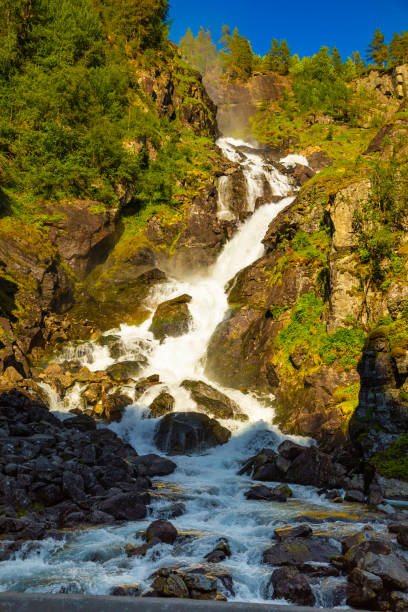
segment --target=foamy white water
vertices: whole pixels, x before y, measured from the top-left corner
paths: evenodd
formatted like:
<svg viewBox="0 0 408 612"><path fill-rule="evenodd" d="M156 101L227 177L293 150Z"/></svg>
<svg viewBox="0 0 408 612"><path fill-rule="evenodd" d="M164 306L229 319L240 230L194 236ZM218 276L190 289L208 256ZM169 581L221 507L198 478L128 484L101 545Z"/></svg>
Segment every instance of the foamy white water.
<svg viewBox="0 0 408 612"><path fill-rule="evenodd" d="M192 297L189 307L193 320L189 333L177 338L167 338L161 345L149 330L151 318L139 327L122 325L119 330L110 331L120 337L122 344L121 360L145 357L146 364L139 377L159 373L161 384L151 388L133 405L128 408L121 422L109 426L141 454L156 452L154 434L159 420L146 418L150 402L165 388L175 397L177 411L196 411L197 407L186 390L179 386L184 379L205 380L237 402L250 419L245 423L233 421L222 422L234 432L229 442L202 455L176 457L177 471L162 480L153 498L152 515L143 521L67 534L62 543L49 539L30 551L27 546L11 560L0 564L0 590L55 592L82 592L105 594L116 584L139 584L142 589L149 588L151 573L159 567L180 563L189 567L203 563L203 556L212 550L220 537L228 539L233 556L217 566L229 571L233 578L234 594L225 592L228 598L240 601L263 601L267 598L266 585L272 572L271 568L261 564L262 553L271 543L273 529L307 512L338 512L338 506L320 497L312 487L293 486L294 497L285 504L245 500L244 493L253 482L247 477L237 475L241 462L265 447L276 448L285 437L273 424L273 397L261 401L252 395L215 384L204 376L204 361L208 343L215 329L229 311L225 286L236 273L261 257L264 251L261 241L271 220L294 199L285 196L293 187L286 176L265 164L261 156L248 150L248 143L224 138L218 143L229 158L242 164L248 187L248 209L252 211L263 180L269 180L273 194L283 196L279 203L261 206L241 227L225 246L214 265L207 272L187 280L174 278L156 289L148 299L153 313L158 303L185 293ZM167 509L174 500L185 505L185 514L172 520L183 537L176 546L160 545L149 551L145 558L127 558L124 547L128 543L141 543L142 532L153 518L166 516ZM104 369L114 362L108 348L89 342L76 347L66 347L60 359L78 359L94 371ZM339 523L323 522L319 530L341 535L353 531L359 526L352 518L347 523L339 515ZM319 606L336 604L333 593L339 579L330 578L324 592L319 585L314 587ZM64 406L50 390L52 407L65 411L79 404L81 388L75 385ZM297 156L287 156L285 164L306 163ZM355 511L356 505L342 504L341 515ZM230 214L228 202L224 201L220 215ZM307 438L293 438L301 444L311 444ZM132 386L123 390L132 395Z"/></svg>

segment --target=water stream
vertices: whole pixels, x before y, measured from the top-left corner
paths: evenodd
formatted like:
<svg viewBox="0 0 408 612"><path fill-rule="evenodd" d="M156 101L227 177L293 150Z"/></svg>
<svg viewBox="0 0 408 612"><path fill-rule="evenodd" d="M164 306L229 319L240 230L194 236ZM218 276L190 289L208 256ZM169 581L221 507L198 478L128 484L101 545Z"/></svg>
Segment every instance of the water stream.
<svg viewBox="0 0 408 612"><path fill-rule="evenodd" d="M218 142L227 157L241 163L247 183L248 210L252 212L264 181L268 181L274 194L282 197L278 203L266 204L254 212L226 245L213 266L204 274L182 279L172 279L152 292L149 304L153 312L157 304L185 293L192 297L189 307L192 317L190 332L178 338L168 338L160 344L149 330L151 318L139 327L124 325L110 332L120 337L123 346L118 361L143 356L147 362L139 377L159 374L161 383L151 388L134 404L128 407L121 422L109 426L132 444L139 454L158 452L152 439L159 420L145 418L150 402L165 388L176 399L175 411L198 411L188 391L179 386L184 379L204 380L236 401L249 418L248 422L222 421L233 433L230 442L201 455L176 457L177 471L157 482L150 515L145 521L68 533L62 541L50 539L31 549L27 546L11 561L0 563L0 590L25 591L108 593L113 585L138 583L142 588L149 588L149 575L159 567L177 564L192 566L203 563L203 556L212 550L218 538L227 538L233 555L219 566L232 573L235 594L227 593L229 599L240 601L265 601L265 586L271 574L271 568L261 564L262 553L271 543L274 528L308 514L322 517L318 532L336 535L354 531L364 517L365 509L355 504L338 506L319 496L313 487L293 486L294 497L286 503L247 501L243 494L253 482L246 476L237 476L240 462L264 447L277 447L284 437L273 424L273 398L258 399L253 395L222 387L207 379L204 372L206 348L213 333L228 311L226 284L239 271L263 255L262 239L271 220L294 199L286 196L293 188L288 177L264 162L261 155L247 151L248 144L229 139ZM142 543L141 533L154 517L165 517L171 502L185 503L185 513L172 521L183 536L175 547L163 544L150 550L145 558L127 558L123 545L130 543ZM107 347L92 342L76 347L67 347L59 359L78 359L94 371L103 370L114 362ZM338 604L336 589L345 579L324 579L314 588L320 605ZM77 405L80 389L76 386L64 404L49 390L53 410L65 411ZM289 165L306 159L290 156L282 161ZM228 214L228 201L220 204L220 214ZM298 439L301 444L311 444L312 440ZM125 392L132 394L131 386Z"/></svg>

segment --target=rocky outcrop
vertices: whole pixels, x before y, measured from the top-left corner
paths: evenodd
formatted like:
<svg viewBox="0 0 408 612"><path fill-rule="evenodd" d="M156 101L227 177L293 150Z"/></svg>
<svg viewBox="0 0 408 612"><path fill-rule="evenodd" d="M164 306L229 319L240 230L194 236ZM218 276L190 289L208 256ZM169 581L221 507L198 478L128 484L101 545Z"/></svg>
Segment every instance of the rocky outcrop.
<svg viewBox="0 0 408 612"><path fill-rule="evenodd" d="M219 130L224 136L235 135L239 129L241 138L247 139L252 137L250 125L250 118L256 114L259 103L266 101L271 102L279 100L282 96L284 91L289 87L289 80L277 74L261 74L255 75L246 82L229 82L216 74L208 73L204 80L204 84L210 96L218 107L217 118Z"/></svg>
<svg viewBox="0 0 408 612"><path fill-rule="evenodd" d="M47 223L51 243L55 245L62 259L79 279L83 279L92 269L96 265L100 263L106 258L114 243L117 230L117 223L118 209L104 209L99 202L80 200L62 202L48 205L45 212L51 217Z"/></svg>

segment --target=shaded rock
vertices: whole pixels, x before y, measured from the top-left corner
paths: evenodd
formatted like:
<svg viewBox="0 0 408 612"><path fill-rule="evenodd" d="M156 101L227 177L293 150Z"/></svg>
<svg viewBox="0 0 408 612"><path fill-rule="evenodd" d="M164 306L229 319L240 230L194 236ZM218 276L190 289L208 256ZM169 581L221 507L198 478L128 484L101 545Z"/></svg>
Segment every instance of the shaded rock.
<svg viewBox="0 0 408 612"><path fill-rule="evenodd" d="M279 445L278 450L279 454L291 461L295 459L304 449L305 447L297 444L289 440L285 440Z"/></svg>
<svg viewBox="0 0 408 612"><path fill-rule="evenodd" d="M311 561L329 562L332 556L338 555L339 550L332 538L323 537L305 538L293 538L289 537L267 549L263 554L263 562L267 564L275 566L286 565L293 565L298 566Z"/></svg>
<svg viewBox="0 0 408 612"><path fill-rule="evenodd" d="M228 442L232 433L227 429L223 427L214 419L210 419L206 414L190 412L188 413L172 413L165 416L161 419L160 423L155 435L155 444L162 450L169 454L182 454L192 452L201 452L211 447Z"/></svg>
<svg viewBox="0 0 408 612"><path fill-rule="evenodd" d="M315 175L315 173L313 169L307 166L302 165L297 163L294 167L290 172L295 181L297 185L302 186L304 183Z"/></svg>
<svg viewBox="0 0 408 612"><path fill-rule="evenodd" d="M103 501L98 503L98 510L111 515L118 520L137 520L145 517L147 513L145 504L142 501L139 493L123 493L121 494L115 495Z"/></svg>
<svg viewBox="0 0 408 612"><path fill-rule="evenodd" d="M102 403L102 407L104 411L105 416L108 422L116 422L120 421L125 411L127 406L131 405L133 401L130 397L124 394L120 393L114 393L106 396Z"/></svg>
<svg viewBox="0 0 408 612"><path fill-rule="evenodd" d="M140 589L138 585L134 584L135 585L118 585L111 588L110 594L111 596L128 597L138 597L141 593Z"/></svg>
<svg viewBox="0 0 408 612"><path fill-rule="evenodd" d="M217 544L215 548L209 553L205 555L205 559L210 563L218 563L224 561L226 558L231 556L231 551L227 540L221 539Z"/></svg>
<svg viewBox="0 0 408 612"><path fill-rule="evenodd" d="M146 476L150 477L157 476L163 476L171 474L176 469L177 465L169 459L155 454L150 454L146 455L142 455L137 457L133 457L131 461L135 468L139 476Z"/></svg>
<svg viewBox="0 0 408 612"><path fill-rule="evenodd" d="M380 577L386 585L392 588L400 589L404 590L408 588L408 562L399 554L392 552L387 555L377 554L370 552L368 552L358 563L359 568L376 575Z"/></svg>
<svg viewBox="0 0 408 612"><path fill-rule="evenodd" d="M189 326L192 320L187 304L192 300L191 296L185 294L175 298L164 302L158 306L154 315L149 329L153 334L155 338L163 341L165 337L169 336L176 337L180 336L188 332Z"/></svg>
<svg viewBox="0 0 408 612"><path fill-rule="evenodd" d="M163 391L157 396L149 406L150 410L150 418L157 418L162 416L173 411L175 404L175 400L173 396L167 392Z"/></svg>
<svg viewBox="0 0 408 612"><path fill-rule="evenodd" d="M155 539L168 544L173 544L177 537L178 533L176 528L168 521L159 519L151 523L147 529L145 533L145 538L148 543Z"/></svg>
<svg viewBox="0 0 408 612"><path fill-rule="evenodd" d="M286 484L280 484L273 488L273 494L280 498L287 498L292 497L293 493L289 486Z"/></svg>
<svg viewBox="0 0 408 612"><path fill-rule="evenodd" d="M208 414L216 418L223 419L229 419L248 420L247 415L243 414L238 404L216 389L202 381L184 380L181 384L182 387L190 391L192 398L201 409Z"/></svg>
<svg viewBox="0 0 408 612"><path fill-rule="evenodd" d="M256 484L251 486L251 487L245 494L246 499L250 500L271 501L286 501L286 496L282 495L276 495L273 490L265 485Z"/></svg>
<svg viewBox="0 0 408 612"><path fill-rule="evenodd" d="M313 606L315 602L315 598L310 585L304 575L303 575L294 567L283 567L274 571L268 584L268 587L273 586L273 592L272 599L278 599L282 598L294 603L301 605Z"/></svg>
<svg viewBox="0 0 408 612"><path fill-rule="evenodd" d="M355 490L347 490L344 499L346 501L353 502L364 503L365 499L365 495L361 491Z"/></svg>
<svg viewBox="0 0 408 612"><path fill-rule="evenodd" d="M362 608L366 607L370 609L375 609L378 596L383 591L383 583L380 577L376 575L358 568L354 568L348 578L347 593L347 604L356 608Z"/></svg>
<svg viewBox="0 0 408 612"><path fill-rule="evenodd" d="M86 432L96 430L96 424L94 419L87 415L84 414L73 417L64 420L64 427L66 427L74 429L78 429L79 431Z"/></svg>
<svg viewBox="0 0 408 612"><path fill-rule="evenodd" d="M313 533L312 529L309 525L305 524L294 526L286 526L275 529L274 532L278 539L281 541L287 538L297 538L301 537L302 538L311 536Z"/></svg>
<svg viewBox="0 0 408 612"><path fill-rule="evenodd" d="M165 519L176 518L184 514L186 510L185 504L181 502L176 502L160 509L155 512L157 518L161 519Z"/></svg>

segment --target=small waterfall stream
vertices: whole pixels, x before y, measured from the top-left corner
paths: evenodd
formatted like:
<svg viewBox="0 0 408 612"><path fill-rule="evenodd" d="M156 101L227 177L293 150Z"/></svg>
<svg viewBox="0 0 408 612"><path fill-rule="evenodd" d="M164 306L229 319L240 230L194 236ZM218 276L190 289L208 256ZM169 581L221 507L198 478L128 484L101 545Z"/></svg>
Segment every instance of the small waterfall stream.
<svg viewBox="0 0 408 612"><path fill-rule="evenodd" d="M151 318L139 327L124 325L110 332L120 336L123 350L114 360L107 348L92 342L76 348L67 347L59 359L78 359L92 371L103 370L114 362L143 356L146 362L140 377L159 373L161 384L152 387L133 405L128 407L122 421L109 426L133 445L139 454L157 452L153 439L158 420L145 418L147 407L164 388L176 399L175 411L198 411L188 391L179 386L184 379L204 380L234 400L249 417L248 422L222 421L234 433L229 442L202 455L176 457L177 471L161 479L153 496L152 515L143 521L73 532L62 541L47 539L36 549L23 548L15 560L0 564L0 590L62 592L108 593L112 585L137 583L143 588L150 586L149 575L159 567L177 564L192 566L203 563L203 556L212 550L218 538L228 538L233 556L220 565L232 574L235 595L227 597L239 601L265 601L265 587L271 574L271 568L261 564L262 551L270 545L274 528L295 520L300 514L317 513L324 516L318 531L329 534L344 533L356 530L355 507L343 503L341 518L337 505L319 496L313 487L292 486L294 497L286 503L249 501L243 495L253 482L246 476L237 476L240 462L265 447L277 447L284 437L273 425L273 397L259 401L255 396L219 386L206 378L204 371L206 349L213 332L226 315L228 307L225 285L238 272L263 255L262 239L271 220L293 200L287 195L293 188L287 176L264 162L258 153L251 153L246 142L224 139L218 142L226 156L242 165L247 184L248 210L252 212L265 180L269 182L273 194L282 197L278 203L266 204L255 211L225 246L214 265L204 274L184 279L171 279L153 292L150 298L151 314L159 303L185 293L192 297L189 307L192 317L189 333L176 338L167 338L160 344L149 330ZM182 537L175 547L163 544L150 549L145 558L127 558L124 549L125 543L141 543L141 533L153 518L165 517L170 503L183 502L186 512L172 520ZM319 605L337 604L333 594L344 579L330 578L315 588ZM75 387L64 407L54 394L49 394L54 409L67 411L78 403L80 388ZM281 161L289 165L299 161L305 164L306 159L290 156ZM220 205L220 215L228 216L228 201ZM324 517L338 514L338 523ZM297 439L301 444L310 444L311 440Z"/></svg>

